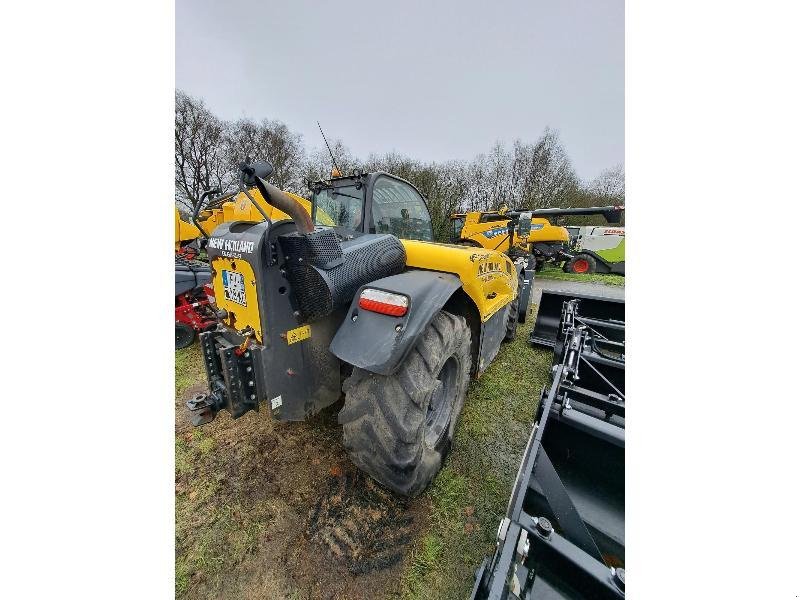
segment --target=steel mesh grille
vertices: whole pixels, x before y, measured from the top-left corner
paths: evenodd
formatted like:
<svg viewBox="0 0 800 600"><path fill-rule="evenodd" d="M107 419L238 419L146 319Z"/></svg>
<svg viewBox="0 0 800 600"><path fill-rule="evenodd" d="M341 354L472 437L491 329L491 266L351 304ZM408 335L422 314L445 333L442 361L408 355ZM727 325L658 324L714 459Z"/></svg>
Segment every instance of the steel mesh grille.
<svg viewBox="0 0 800 600"><path fill-rule="evenodd" d="M350 302L360 286L375 280L401 272L405 265L405 250L398 239L390 235L375 235L363 236L344 242L340 245L332 231L332 235L343 263L326 270L321 269L337 257L329 248L322 248L311 253L308 248L314 244L330 244L330 239L316 240L304 248L301 236L287 236L282 242L289 261L288 274L305 320L312 321L329 315L335 307Z"/></svg>

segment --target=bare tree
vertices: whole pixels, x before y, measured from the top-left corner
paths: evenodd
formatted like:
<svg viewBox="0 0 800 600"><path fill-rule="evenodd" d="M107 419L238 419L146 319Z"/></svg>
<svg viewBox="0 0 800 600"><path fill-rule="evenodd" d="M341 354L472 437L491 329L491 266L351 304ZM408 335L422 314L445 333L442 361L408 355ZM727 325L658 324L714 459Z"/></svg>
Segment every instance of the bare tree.
<svg viewBox="0 0 800 600"><path fill-rule="evenodd" d="M587 185L583 185L572 195L569 206L584 207L614 205L625 204L625 183L624 166L620 164L604 171ZM593 225L602 226L608 224L602 216L573 216L558 220L561 224L580 225ZM624 225L624 212L621 221Z"/></svg>
<svg viewBox="0 0 800 600"><path fill-rule="evenodd" d="M625 174L623 164L619 164L611 168L605 170L589 184L589 189L597 198L602 200L607 203L623 204L625 200Z"/></svg>
<svg viewBox="0 0 800 600"><path fill-rule="evenodd" d="M300 194L304 191L303 172L305 156L301 135L291 132L283 122L264 119L259 123L249 119L243 119L228 125L225 141L226 167L232 175L238 175L239 164L248 157L257 160L267 160L273 165L274 171L270 181L281 189Z"/></svg>
<svg viewBox="0 0 800 600"><path fill-rule="evenodd" d="M522 207L532 209L559 206L568 206L580 184L567 153L560 141L557 131L546 128L539 140L534 145L527 145L518 140L514 143L514 177L520 203Z"/></svg>
<svg viewBox="0 0 800 600"><path fill-rule="evenodd" d="M395 153L372 154L364 162L357 157L338 139L331 144L336 163L343 175L349 175L356 169L367 171L383 170L408 180L416 186L427 199L436 239L443 241L449 239L449 216L456 212L493 210L503 203L515 208L528 208L586 206L624 203L624 169L621 164L607 170L587 185L579 181L557 131L547 128L533 145L516 140L509 151L501 141L496 142L487 154L480 154L470 161L425 162ZM306 182L329 178L333 165L328 149L323 147L306 154L301 137L280 121L243 119L230 123L218 119L198 100L178 91L176 96L175 164L176 201L183 210L191 210L204 190L218 187L224 191L233 191L238 179L239 164L246 158L269 160L274 166L273 183L280 188L302 195L307 193ZM593 222L601 217L576 217L583 223Z"/></svg>
<svg viewBox="0 0 800 600"><path fill-rule="evenodd" d="M468 192L467 165L461 161L451 161L441 164L432 163L428 168L430 175L430 182L423 181L420 188L427 197L432 220L435 239L439 241L450 241L450 217L453 213L460 212L460 205Z"/></svg>
<svg viewBox="0 0 800 600"><path fill-rule="evenodd" d="M196 205L203 191L214 188L227 189L231 186L231 178L226 166L223 154L223 145L226 125L210 112L202 101L191 97L180 91L176 91L175 129L175 201L190 210Z"/></svg>
<svg viewBox="0 0 800 600"><path fill-rule="evenodd" d="M493 204L497 207L503 204L513 205L515 200L514 195L514 187L515 182L512 176L512 157L506 150L505 146L498 140L492 148L488 156L489 162L488 166Z"/></svg>
<svg viewBox="0 0 800 600"><path fill-rule="evenodd" d="M333 167L331 156L327 148L323 146L312 151L305 162L303 170L303 182L330 179ZM352 155L351 151L346 147L340 139L336 139L331 144L331 151L340 170L342 175L349 175L356 169L363 169L363 163Z"/></svg>

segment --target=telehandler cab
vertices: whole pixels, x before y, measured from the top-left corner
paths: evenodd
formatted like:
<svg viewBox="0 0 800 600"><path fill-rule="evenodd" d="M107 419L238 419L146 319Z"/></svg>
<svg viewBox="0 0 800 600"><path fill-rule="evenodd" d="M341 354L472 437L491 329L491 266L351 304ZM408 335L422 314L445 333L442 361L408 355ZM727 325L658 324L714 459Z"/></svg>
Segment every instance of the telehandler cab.
<svg viewBox="0 0 800 600"><path fill-rule="evenodd" d="M434 243L430 216L424 199L413 184L384 172L358 173L312 184L311 214L295 198L265 181L273 170L270 164L245 162L241 166L240 189L248 197L254 189L269 204L290 217L279 220L221 222L206 241L220 324L200 337L210 390L186 402L196 426L210 422L222 408L236 418L263 405L273 418L283 421L303 420L336 402L344 391L345 403L339 414L346 449L355 465L392 490L411 497L420 493L433 479L450 447L470 376L478 376L493 361L503 340L515 337L519 307L518 291L521 266L499 252Z"/></svg>

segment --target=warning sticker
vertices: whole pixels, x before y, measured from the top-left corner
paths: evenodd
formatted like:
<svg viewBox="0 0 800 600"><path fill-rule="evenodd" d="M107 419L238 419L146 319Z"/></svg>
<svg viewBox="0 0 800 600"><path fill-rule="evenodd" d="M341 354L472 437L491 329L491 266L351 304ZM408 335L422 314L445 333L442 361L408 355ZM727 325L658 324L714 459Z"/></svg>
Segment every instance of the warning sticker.
<svg viewBox="0 0 800 600"><path fill-rule="evenodd" d="M225 298L230 301L246 307L247 306L246 297L246 292L244 282L244 275L234 271L222 270L222 278Z"/></svg>
<svg viewBox="0 0 800 600"><path fill-rule="evenodd" d="M279 395L271 400L271 408L274 410L282 405L282 396Z"/></svg>
<svg viewBox="0 0 800 600"><path fill-rule="evenodd" d="M309 325L306 325L287 331L286 335L287 343L290 345L303 340L307 339L311 337L311 330Z"/></svg>

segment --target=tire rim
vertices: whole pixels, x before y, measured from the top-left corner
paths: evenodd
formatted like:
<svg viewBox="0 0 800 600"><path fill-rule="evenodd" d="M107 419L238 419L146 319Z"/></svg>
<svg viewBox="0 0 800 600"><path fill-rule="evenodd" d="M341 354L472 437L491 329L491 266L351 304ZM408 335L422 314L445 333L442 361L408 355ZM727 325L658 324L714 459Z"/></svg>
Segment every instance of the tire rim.
<svg viewBox="0 0 800 600"><path fill-rule="evenodd" d="M458 369L458 364L455 357L450 357L443 366L437 378L437 383L427 408L424 439L427 446L434 449L438 446L447 432L455 398Z"/></svg>
<svg viewBox="0 0 800 600"><path fill-rule="evenodd" d="M573 264L573 271L577 273L586 273L589 269L589 264L587 260L583 259L578 259Z"/></svg>

